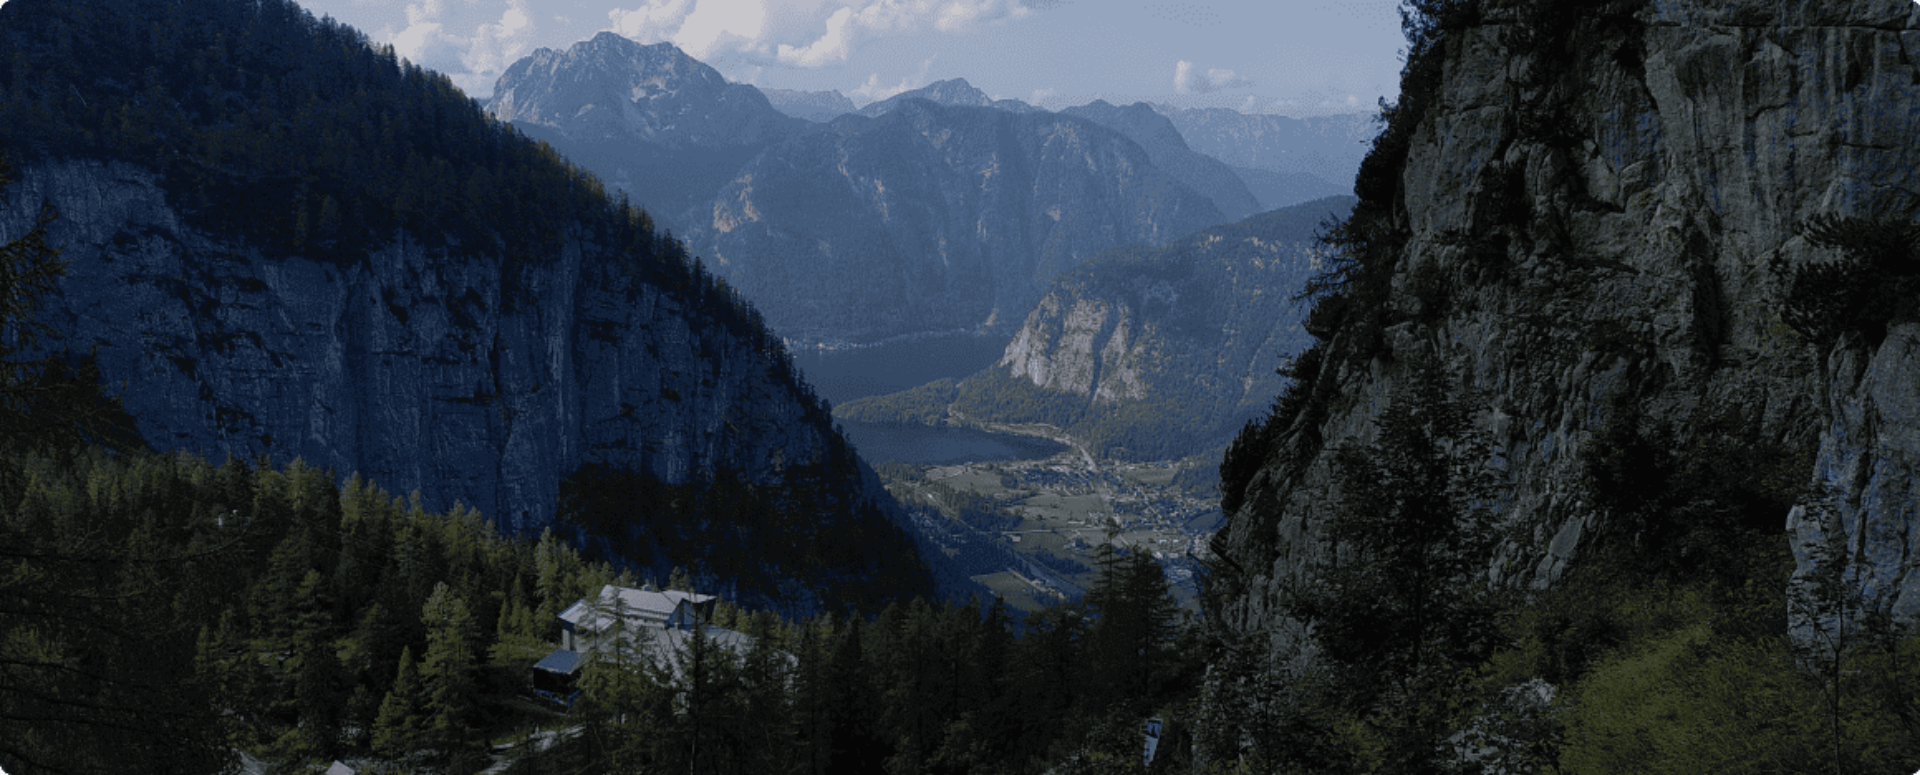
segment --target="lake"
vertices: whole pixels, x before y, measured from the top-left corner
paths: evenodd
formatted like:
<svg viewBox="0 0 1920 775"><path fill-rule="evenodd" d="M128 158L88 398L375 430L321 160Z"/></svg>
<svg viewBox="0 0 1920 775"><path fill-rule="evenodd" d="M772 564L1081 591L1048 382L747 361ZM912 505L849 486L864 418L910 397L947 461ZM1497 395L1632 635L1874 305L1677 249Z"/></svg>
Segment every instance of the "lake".
<svg viewBox="0 0 1920 775"><path fill-rule="evenodd" d="M792 352L794 361L817 394L836 404L864 397L894 393L944 378L961 379L992 365L1001 355L1007 343L1005 338L956 333L929 335L863 347L826 350L796 347Z"/></svg>
<svg viewBox="0 0 1920 775"><path fill-rule="evenodd" d="M897 392L945 378L962 379L996 363L1007 343L1003 338L956 333L928 335L862 347L833 350L797 349L793 358L817 393L836 404L860 398ZM841 423L849 440L870 463L891 462L921 465L949 465L970 462L1044 459L1065 450L1065 446L1045 439L969 429L893 423L846 422Z"/></svg>
<svg viewBox="0 0 1920 775"><path fill-rule="evenodd" d="M989 432L968 428L938 427L914 424L849 422L840 422L848 439L857 449L860 455L871 463L890 462L917 465L950 465L975 462L1045 459L1066 450L1067 446L1050 440L1027 436Z"/></svg>

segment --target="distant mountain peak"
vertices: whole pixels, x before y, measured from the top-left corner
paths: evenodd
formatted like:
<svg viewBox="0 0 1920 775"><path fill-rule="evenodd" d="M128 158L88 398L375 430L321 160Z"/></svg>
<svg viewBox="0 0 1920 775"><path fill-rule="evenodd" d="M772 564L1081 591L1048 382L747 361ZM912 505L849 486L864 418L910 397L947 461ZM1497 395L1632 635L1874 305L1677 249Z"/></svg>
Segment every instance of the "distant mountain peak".
<svg viewBox="0 0 1920 775"><path fill-rule="evenodd" d="M954 78L934 82L924 87L900 93L884 100L870 104L860 109L857 113L870 117L877 117L893 110L908 100L923 99L945 106L972 107L991 107L1017 113L1035 112L1039 109L1018 100L995 100L963 78Z"/></svg>
<svg viewBox="0 0 1920 775"><path fill-rule="evenodd" d="M801 123L775 110L758 88L729 82L719 71L666 42L646 45L607 31L560 51L544 47L513 64L498 81L487 111L499 120L550 126L576 138L643 140L669 147L716 147L762 143L801 127Z"/></svg>

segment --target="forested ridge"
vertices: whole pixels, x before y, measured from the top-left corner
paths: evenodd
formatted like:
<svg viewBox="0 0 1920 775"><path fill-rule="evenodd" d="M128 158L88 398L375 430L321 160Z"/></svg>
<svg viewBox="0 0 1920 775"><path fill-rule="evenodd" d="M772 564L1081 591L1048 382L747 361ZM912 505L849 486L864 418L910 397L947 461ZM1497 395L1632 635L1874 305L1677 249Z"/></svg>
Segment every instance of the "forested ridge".
<svg viewBox="0 0 1920 775"><path fill-rule="evenodd" d="M0 619L0 762L11 772L211 772L234 764L240 750L289 770L346 757L396 771L473 772L498 752L521 772L697 770L703 772L1037 772L1071 757L1139 763L1141 718L1160 709L1180 710L1200 662L1183 638L1159 565L1142 554L1109 554L1087 602L1035 615L1019 635L1002 606L896 603L872 617L828 615L797 621L723 605L712 623L756 638L752 650L707 652L702 671L677 677L645 659L593 658L580 681L587 694L567 713L534 703L530 666L558 645L560 611L606 584L638 587L645 579L582 556L550 532L535 540L504 537L471 509L432 514L355 476L338 485L332 474L296 463L280 466L93 449L50 455L9 454L0 465L7 611ZM546 729L565 742L545 752L510 747ZM667 585L689 589L692 579L677 572Z"/></svg>
<svg viewBox="0 0 1920 775"><path fill-rule="evenodd" d="M593 556L664 571L682 563L703 579L724 579L726 592L765 602L783 594L774 575L813 573L819 584L797 607L853 605L869 610L931 590L906 536L892 524L855 452L833 430L829 408L800 377L783 345L754 308L639 209L609 196L596 178L484 113L444 77L406 62L351 28L313 16L289 0L9 2L0 16L0 154L16 168L74 160L123 162L157 174L170 206L191 227L274 261L290 257L342 267L393 259L392 244L415 246L447 264L476 263L499 268L499 298L461 298L452 312L456 326L472 323L471 305L509 311L558 284L543 272L573 246L590 266L583 281L606 284L632 302L645 287L662 291L692 330L695 348L741 352L749 359L737 372L765 372L773 394L798 397L800 421L825 437L819 448L756 480L736 470L697 470L685 481L593 464L568 472L553 512L563 534ZM203 315L214 316L220 289L190 287L193 278L164 278ZM799 536L781 557L752 556L755 543L774 533ZM636 498L661 505L639 525L631 507ZM677 411L684 396L663 390L658 411ZM490 406L502 397L477 387L470 402ZM583 333L601 342L620 339L602 324ZM405 325L407 309L388 295L387 311ZM173 358L183 372L197 367L192 353ZM86 358L76 355L61 369L85 369ZM621 420L652 407L623 405ZM464 331L486 348L485 331ZM216 338L194 342L200 348L221 346Z"/></svg>

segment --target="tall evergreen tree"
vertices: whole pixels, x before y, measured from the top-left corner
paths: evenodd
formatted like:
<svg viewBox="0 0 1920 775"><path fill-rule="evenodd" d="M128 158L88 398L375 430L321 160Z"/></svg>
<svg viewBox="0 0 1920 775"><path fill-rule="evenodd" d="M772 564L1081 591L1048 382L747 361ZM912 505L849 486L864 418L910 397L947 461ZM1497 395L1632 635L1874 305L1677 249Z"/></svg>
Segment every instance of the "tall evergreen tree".
<svg viewBox="0 0 1920 775"><path fill-rule="evenodd" d="M1376 423L1376 440L1338 450L1334 472L1341 506L1325 527L1325 558L1314 565L1289 605L1292 614L1309 623L1321 653L1336 667L1335 678L1357 715L1378 733L1363 739L1361 756L1388 770L1413 773L1438 770L1455 696L1473 668L1491 655L1497 633L1489 574L1497 540L1492 509L1497 475L1488 467L1493 452L1472 426L1471 406L1448 395L1438 367L1427 363L1409 385L1396 392Z"/></svg>
<svg viewBox="0 0 1920 775"><path fill-rule="evenodd" d="M425 692L425 733L428 745L442 755L457 758L470 754L473 746L471 723L478 704L478 692L475 624L464 600L442 581L436 586L423 611L423 619L428 629L428 645L421 671Z"/></svg>
<svg viewBox="0 0 1920 775"><path fill-rule="evenodd" d="M412 755L420 746L422 729L424 722L422 689L411 647L405 647L401 653L397 675L380 707L375 723L372 743L374 752L384 757L395 758Z"/></svg>

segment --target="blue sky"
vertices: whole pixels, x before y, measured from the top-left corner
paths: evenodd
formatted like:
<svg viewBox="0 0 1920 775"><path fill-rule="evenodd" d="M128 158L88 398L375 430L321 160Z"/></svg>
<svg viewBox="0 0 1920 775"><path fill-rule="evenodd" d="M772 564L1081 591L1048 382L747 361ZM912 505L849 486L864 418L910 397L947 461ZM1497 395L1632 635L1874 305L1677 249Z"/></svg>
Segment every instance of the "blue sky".
<svg viewBox="0 0 1920 775"><path fill-rule="evenodd" d="M1121 104L1144 100L1299 116L1372 110L1377 98L1396 94L1402 42L1394 0L635 0L303 0L304 7L357 28L418 64L446 73L472 96L485 99L503 69L542 46L560 49L609 29L644 43L670 41L739 82L770 88L839 90L860 104L941 79L962 77L997 98L1017 98L1056 108L1102 99Z"/></svg>

